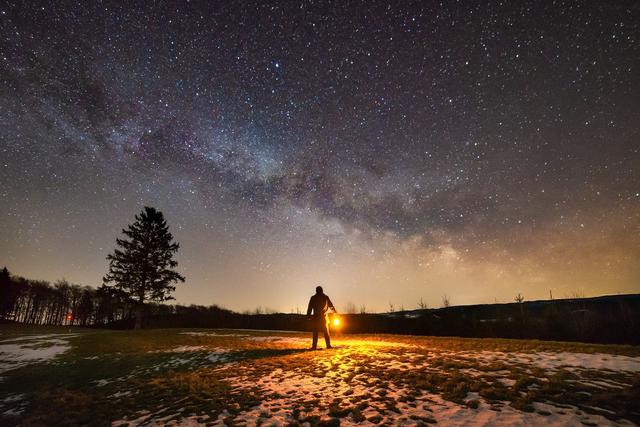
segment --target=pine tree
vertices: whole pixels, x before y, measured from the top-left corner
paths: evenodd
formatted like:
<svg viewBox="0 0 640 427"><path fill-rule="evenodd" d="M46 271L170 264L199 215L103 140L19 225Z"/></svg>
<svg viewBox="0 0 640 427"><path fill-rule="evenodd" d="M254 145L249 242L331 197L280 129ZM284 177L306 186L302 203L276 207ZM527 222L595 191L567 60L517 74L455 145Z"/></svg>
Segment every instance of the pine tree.
<svg viewBox="0 0 640 427"><path fill-rule="evenodd" d="M136 303L135 329L141 328L145 301L164 301L174 298L169 294L175 290L174 284L178 282L184 282L184 277L174 270L178 264L172 257L179 250L179 244L174 242L162 213L151 207L144 207L143 211L135 217L135 222L121 232L129 239L116 239L117 247L113 253L107 256L109 263L109 271L103 279L104 285L118 290Z"/></svg>

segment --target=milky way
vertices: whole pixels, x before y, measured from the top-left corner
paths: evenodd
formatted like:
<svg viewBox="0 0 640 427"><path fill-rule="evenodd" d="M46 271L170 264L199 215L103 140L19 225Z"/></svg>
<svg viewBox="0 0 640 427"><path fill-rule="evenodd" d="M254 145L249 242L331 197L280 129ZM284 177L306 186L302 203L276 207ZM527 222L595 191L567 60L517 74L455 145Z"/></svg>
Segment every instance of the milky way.
<svg viewBox="0 0 640 427"><path fill-rule="evenodd" d="M63 278L97 287L119 232L145 204L162 209L181 248L178 262L188 282L175 293L180 303L222 304L235 310L263 306L286 311L303 304L317 282L324 284L335 299L386 311L389 303L412 309L420 298L437 307L445 294L455 303L510 301L520 292L528 299L572 295L640 292L640 7L637 2L487 2L482 4L417 2L143 2L8 2L0 7L0 186L0 261L16 274L50 280Z"/></svg>

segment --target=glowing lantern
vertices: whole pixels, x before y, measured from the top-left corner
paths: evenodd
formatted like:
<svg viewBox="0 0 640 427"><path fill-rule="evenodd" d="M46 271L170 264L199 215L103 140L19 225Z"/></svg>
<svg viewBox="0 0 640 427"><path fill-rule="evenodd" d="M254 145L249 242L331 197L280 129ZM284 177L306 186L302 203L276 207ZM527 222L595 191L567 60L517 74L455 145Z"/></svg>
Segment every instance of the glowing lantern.
<svg viewBox="0 0 640 427"><path fill-rule="evenodd" d="M72 313L68 313L66 317L67 322L68 321L70 321L74 318L73 317Z"/></svg>

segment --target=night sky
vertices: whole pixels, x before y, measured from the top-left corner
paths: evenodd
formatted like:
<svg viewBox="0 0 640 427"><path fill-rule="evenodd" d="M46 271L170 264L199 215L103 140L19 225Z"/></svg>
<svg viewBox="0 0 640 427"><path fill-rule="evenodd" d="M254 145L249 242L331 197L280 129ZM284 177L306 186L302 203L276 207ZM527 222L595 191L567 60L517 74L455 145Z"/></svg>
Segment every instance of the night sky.
<svg viewBox="0 0 640 427"><path fill-rule="evenodd" d="M340 311L348 302L374 310L415 308L421 297L431 307L439 307L444 294L455 304L510 302L520 292L527 300L556 297L640 292L640 4L636 1L570 2L555 1L469 2L186 2L7 2L0 6L0 264L25 277L98 286L107 269L107 257L121 231L146 204L162 210L179 244L179 270L188 280L176 290L177 303L218 304L238 311L261 306L284 311L304 308L317 283L323 285Z"/></svg>

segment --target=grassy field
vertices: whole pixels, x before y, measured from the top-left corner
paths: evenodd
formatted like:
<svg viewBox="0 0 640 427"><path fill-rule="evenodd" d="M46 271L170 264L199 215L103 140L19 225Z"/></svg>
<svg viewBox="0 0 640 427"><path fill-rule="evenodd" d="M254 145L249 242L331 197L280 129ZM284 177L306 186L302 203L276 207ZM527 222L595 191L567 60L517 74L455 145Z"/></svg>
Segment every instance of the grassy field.
<svg viewBox="0 0 640 427"><path fill-rule="evenodd" d="M136 331L109 331L60 328L28 328L12 326L0 328L0 425L263 425L423 425L431 423L477 425L493 424L630 425L640 423L640 348L534 341L417 337L389 335L335 335L333 350L308 351L310 340L307 334L267 331L181 329Z"/></svg>

